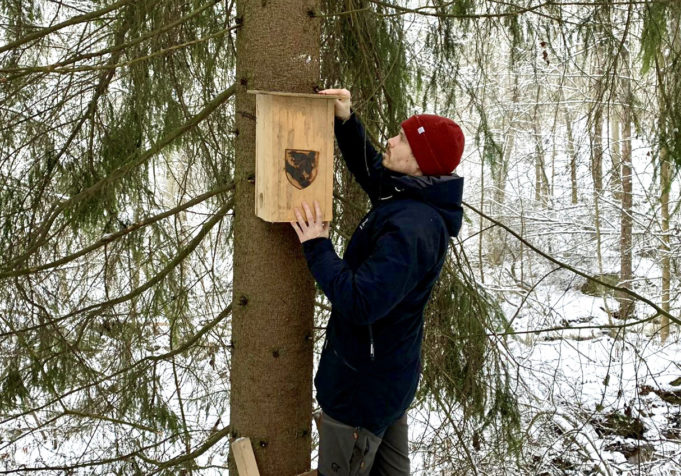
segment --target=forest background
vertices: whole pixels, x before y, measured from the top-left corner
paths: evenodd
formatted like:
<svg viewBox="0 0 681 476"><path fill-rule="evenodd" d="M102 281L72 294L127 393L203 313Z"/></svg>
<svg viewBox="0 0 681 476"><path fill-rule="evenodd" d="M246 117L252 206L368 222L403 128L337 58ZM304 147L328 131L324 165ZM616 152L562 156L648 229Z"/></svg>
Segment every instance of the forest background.
<svg viewBox="0 0 681 476"><path fill-rule="evenodd" d="M2 0L0 10L0 474L226 474L231 440L251 436L262 474L295 474L315 466L317 431L311 423L313 371L331 307L310 277L290 224L268 225L253 216L254 101L246 89L304 92L346 86L374 144L380 149L408 115L425 111L451 117L462 125L468 142L458 173L465 177L465 220L426 312L423 377L410 416L410 444L414 474L681 474L681 377L679 332L681 231L678 170L681 163L681 1L575 1L187 0ZM340 253L370 204L336 155L332 240Z"/></svg>

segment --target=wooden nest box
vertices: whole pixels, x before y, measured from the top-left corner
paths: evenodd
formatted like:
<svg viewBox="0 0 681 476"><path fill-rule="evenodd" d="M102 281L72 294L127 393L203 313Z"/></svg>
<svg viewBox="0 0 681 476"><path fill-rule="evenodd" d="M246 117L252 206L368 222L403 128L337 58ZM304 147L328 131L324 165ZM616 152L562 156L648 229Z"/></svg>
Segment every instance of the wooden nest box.
<svg viewBox="0 0 681 476"><path fill-rule="evenodd" d="M248 93L256 94L256 128L255 215L268 222L295 222L294 206L302 210L302 201L307 201L314 214L313 201L319 201L325 222L332 219L333 180L334 100L340 96L273 92L249 90Z"/></svg>

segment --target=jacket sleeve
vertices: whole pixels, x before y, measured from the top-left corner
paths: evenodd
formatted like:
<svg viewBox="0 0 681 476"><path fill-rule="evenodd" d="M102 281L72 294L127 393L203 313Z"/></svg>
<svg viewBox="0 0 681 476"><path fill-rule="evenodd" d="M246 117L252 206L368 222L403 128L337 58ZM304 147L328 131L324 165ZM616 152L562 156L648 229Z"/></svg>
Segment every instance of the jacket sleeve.
<svg viewBox="0 0 681 476"><path fill-rule="evenodd" d="M369 325L387 315L423 278L438 262L439 247L437 234L430 239L423 235L407 234L395 224L390 224L379 237L371 255L354 271L336 253L330 240L326 238L317 238L303 243L304 252L310 271L333 306L348 321L357 325Z"/></svg>
<svg viewBox="0 0 681 476"><path fill-rule="evenodd" d="M335 117L334 127L335 135L344 160L348 168L361 186L369 196L372 202L376 201L379 193L378 186L384 168L382 164L382 155L378 152L367 138L365 129L353 110L350 117L345 122Z"/></svg>

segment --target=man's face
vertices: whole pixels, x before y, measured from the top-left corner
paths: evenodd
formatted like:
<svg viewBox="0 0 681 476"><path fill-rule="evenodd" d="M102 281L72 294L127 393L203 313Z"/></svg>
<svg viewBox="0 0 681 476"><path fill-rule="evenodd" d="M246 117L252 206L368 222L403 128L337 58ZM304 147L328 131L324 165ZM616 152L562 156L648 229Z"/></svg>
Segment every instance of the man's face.
<svg viewBox="0 0 681 476"><path fill-rule="evenodd" d="M403 129L400 128L399 134L389 139L387 145L385 152L383 154L382 165L388 169L410 175L419 176L423 175L413 154Z"/></svg>

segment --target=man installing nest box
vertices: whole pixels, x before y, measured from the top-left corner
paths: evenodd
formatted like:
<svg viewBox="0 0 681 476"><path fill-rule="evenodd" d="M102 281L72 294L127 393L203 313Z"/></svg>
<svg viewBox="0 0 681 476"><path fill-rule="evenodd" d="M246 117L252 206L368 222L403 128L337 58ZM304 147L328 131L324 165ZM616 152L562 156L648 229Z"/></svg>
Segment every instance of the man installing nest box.
<svg viewBox="0 0 681 476"><path fill-rule="evenodd" d="M389 139L384 154L377 152L367 139L363 126L351 108L351 93L345 89L327 89L319 93L343 96L335 101L335 136L347 166L369 197L373 206L352 235L342 259L338 257L329 238L329 222L324 222L319 203L314 203L314 214L306 202L302 204L305 216L296 207L293 226L301 242L310 271L333 306L319 365L314 381L321 410L319 457L319 474L323 476L350 475L409 475L407 410L414 398L421 371L420 357L423 332L423 312L444 262L450 238L457 235L461 226L463 178L453 173L462 156L464 139L461 128L450 119L430 114L415 115L402 122L399 134Z"/></svg>

